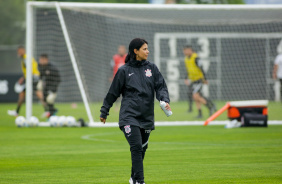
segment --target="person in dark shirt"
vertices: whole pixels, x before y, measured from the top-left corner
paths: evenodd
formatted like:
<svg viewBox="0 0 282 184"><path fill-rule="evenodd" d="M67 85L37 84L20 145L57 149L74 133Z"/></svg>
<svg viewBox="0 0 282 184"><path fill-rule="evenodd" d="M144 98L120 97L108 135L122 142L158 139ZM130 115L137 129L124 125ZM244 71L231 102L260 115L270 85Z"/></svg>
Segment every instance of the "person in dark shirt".
<svg viewBox="0 0 282 184"><path fill-rule="evenodd" d="M123 132L130 146L132 164L131 177L129 182L133 184L144 184L144 176L143 161L148 144L150 133L155 128L154 123L154 101L155 93L158 100L166 102L166 109L171 111L169 103L170 101L167 86L163 77L156 65L148 61L147 58L149 53L147 40L136 38L130 42L127 56L125 60L125 64L119 68L114 78L110 88L104 100L103 105L101 108L101 113L100 118L101 122L105 123L111 107L118 97L122 94L122 99L119 117L119 127Z"/></svg>
<svg viewBox="0 0 282 184"><path fill-rule="evenodd" d="M47 105L45 112L43 116L48 117L52 116L53 115L57 112L57 110L54 106L55 100L57 96L57 92L58 86L60 82L60 77L58 69L52 64L49 62L48 55L46 54L41 54L39 61L40 81L40 85L43 91L44 99Z"/></svg>

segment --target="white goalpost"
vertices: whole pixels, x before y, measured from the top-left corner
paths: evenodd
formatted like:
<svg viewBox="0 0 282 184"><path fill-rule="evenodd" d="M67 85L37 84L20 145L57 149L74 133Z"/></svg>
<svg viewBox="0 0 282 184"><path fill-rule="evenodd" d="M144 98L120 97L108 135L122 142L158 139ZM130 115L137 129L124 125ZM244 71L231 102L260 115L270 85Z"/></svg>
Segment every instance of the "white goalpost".
<svg viewBox="0 0 282 184"><path fill-rule="evenodd" d="M112 71L110 62L119 45L127 45L133 37L144 37L149 43L150 56L149 61L157 64L167 83L172 101L187 101L187 87L184 82L186 72L182 50L185 45L192 45L198 54L203 65L209 84L204 87L203 93L212 99L221 101L254 100L266 99L271 101L277 98L277 91L273 87L275 83L271 76L274 60L277 54L276 48L282 38L282 5L167 5L145 4L117 4L95 3L47 2L26 2L26 48L27 54L26 97L26 118L28 119L35 114L41 114L43 107L37 108L37 101L33 94L32 83L32 72L31 61L33 57L37 61L42 53L48 54L49 60L58 68L61 78L57 94L56 105L65 108L66 112L78 118L82 115L76 113L83 111L91 125L96 126L95 122L99 122L99 112L94 112L94 106L98 103L102 104L103 99L111 83Z"/></svg>
<svg viewBox="0 0 282 184"><path fill-rule="evenodd" d="M75 74L79 87L79 88L87 114L90 123L94 123L92 115L90 109L89 105L84 88L77 65L77 64L72 47L67 29L65 23L64 18L62 14L61 9L58 3L56 3L56 9L59 17L60 23L62 27L63 32L66 42L69 54L70 54L72 65L74 69Z"/></svg>
<svg viewBox="0 0 282 184"><path fill-rule="evenodd" d="M27 74L28 72L26 86L27 84L26 103L26 119L29 119L32 115L32 87L31 66L31 59L33 54L32 49L33 34L32 30L33 26L32 15L33 17L33 11L31 7L32 5L31 3L27 3L27 32L26 36L27 40L28 40L26 45L27 51ZM79 87L79 88L82 98L87 114L89 122L90 123L94 123L94 121L89 105L81 78L78 68L75 56L73 51L72 46L67 29L65 23L64 19L60 6L58 2L56 2L55 5L64 36L69 54L71 59L71 61L74 71ZM42 4L43 5L46 3Z"/></svg>

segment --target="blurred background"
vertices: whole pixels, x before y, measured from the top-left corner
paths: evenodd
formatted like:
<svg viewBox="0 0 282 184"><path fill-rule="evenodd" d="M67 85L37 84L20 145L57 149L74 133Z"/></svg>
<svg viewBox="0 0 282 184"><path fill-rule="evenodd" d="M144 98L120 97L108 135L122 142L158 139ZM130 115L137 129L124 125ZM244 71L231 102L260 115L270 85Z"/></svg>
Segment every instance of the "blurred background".
<svg viewBox="0 0 282 184"><path fill-rule="evenodd" d="M0 78L4 76L9 78L11 84L14 85L14 84L22 74L21 67L19 63L19 58L17 58L16 50L19 45L25 45L26 40L25 36L26 24L25 20L26 14L25 9L26 9L25 5L28 0L0 0L0 68ZM95 0L58 0L58 2L86 2L109 3L134 3L157 4L231 4L229 5L238 4L282 4L282 0ZM1 90L0 98L0 102L17 102L17 94L13 90L9 92L6 90ZM102 87L104 90L100 91L97 99L94 98L94 101L100 101L105 92L109 84L107 84ZM112 52L108 54L109 58L116 52L115 48L116 48L118 44L113 45ZM213 99L218 99L217 96L216 91L212 89L213 93L211 95ZM106 73L108 73L107 78L112 74L109 68ZM65 96L64 93L58 93L61 94L61 100ZM270 96L270 99L273 100L273 91ZM179 99L183 100L186 94L182 94L185 95ZM273 45L277 46L277 40ZM38 59L38 56L34 56L36 60ZM219 99L227 100L224 97ZM78 99L76 100L81 100L78 94ZM210 73L211 77L213 75L211 71ZM248 96L241 98L249 98ZM11 89L12 85L8 88ZM240 43L239 45L236 47L240 47ZM127 42L123 43L124 44L128 43ZM258 96L257 98L262 98ZM211 42L212 45L212 39Z"/></svg>
<svg viewBox="0 0 282 184"><path fill-rule="evenodd" d="M25 45L25 5L28 0L0 0L0 56L0 74L21 74L21 70L20 66L17 61L16 48L20 45ZM163 4L167 3L188 4L282 4L281 0L56 0L59 2L88 2L111 3L142 3Z"/></svg>

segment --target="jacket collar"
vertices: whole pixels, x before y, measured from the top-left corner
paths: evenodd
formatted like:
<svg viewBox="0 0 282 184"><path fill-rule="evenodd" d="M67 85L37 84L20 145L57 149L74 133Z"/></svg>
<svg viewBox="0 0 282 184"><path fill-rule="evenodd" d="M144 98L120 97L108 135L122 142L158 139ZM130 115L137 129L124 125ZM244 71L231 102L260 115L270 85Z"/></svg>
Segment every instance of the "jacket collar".
<svg viewBox="0 0 282 184"><path fill-rule="evenodd" d="M132 59L132 60L129 61L129 65L132 66L133 66L137 67L142 66L146 65L150 62L145 60L140 61Z"/></svg>

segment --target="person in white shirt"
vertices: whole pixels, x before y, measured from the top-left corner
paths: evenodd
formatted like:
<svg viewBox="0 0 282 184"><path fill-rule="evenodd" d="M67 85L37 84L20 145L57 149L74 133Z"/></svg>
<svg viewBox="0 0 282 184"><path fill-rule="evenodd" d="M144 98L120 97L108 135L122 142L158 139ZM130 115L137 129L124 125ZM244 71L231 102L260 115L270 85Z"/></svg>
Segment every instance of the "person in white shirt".
<svg viewBox="0 0 282 184"><path fill-rule="evenodd" d="M273 74L271 75L273 75L273 79L275 80L279 80L280 82L280 95L282 100L282 52L279 52L281 53L277 55L274 62ZM277 51L279 50L277 47ZM282 43L282 39L281 42L279 43ZM281 45L282 47L282 44Z"/></svg>

